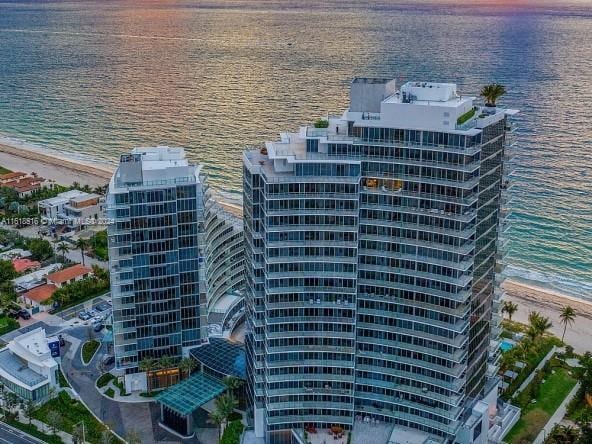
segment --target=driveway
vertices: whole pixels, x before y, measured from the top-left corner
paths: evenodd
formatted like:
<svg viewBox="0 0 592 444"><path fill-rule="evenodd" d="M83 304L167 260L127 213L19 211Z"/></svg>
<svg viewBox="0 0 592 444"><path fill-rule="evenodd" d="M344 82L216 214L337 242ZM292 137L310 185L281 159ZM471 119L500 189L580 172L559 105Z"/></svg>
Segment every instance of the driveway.
<svg viewBox="0 0 592 444"><path fill-rule="evenodd" d="M66 344L62 361L62 367L73 389L77 392L84 402L93 412L99 418L121 436L125 437L128 431L133 430L140 434L142 444L163 443L198 443L198 440L182 440L158 427L159 409L155 402L130 403L122 402L117 402L101 395L95 388L95 382L102 372L98 368L103 356L107 351L107 345L103 344L87 367L82 364L80 355L81 347L72 344L78 344L88 339L88 329L84 327L75 327L67 332L74 338L70 344L69 339L65 334ZM77 350L69 350L72 346L77 346Z"/></svg>

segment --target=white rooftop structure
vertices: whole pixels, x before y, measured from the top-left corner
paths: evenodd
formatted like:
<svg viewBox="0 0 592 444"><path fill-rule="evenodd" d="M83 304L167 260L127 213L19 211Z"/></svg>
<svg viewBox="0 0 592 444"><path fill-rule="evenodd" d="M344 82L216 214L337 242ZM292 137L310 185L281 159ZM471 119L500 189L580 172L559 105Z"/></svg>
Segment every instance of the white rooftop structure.
<svg viewBox="0 0 592 444"><path fill-rule="evenodd" d="M44 279L47 275L56 271L60 269L60 264L50 264L50 265L27 274L16 278L12 281L14 286L17 291L26 291L41 285L45 283Z"/></svg>
<svg viewBox="0 0 592 444"><path fill-rule="evenodd" d="M0 351L0 379L4 385L21 397L36 401L48 396L50 387L56 387L58 383L57 376L58 362L52 356L45 330L41 328L37 328L14 338L4 350Z"/></svg>
<svg viewBox="0 0 592 444"><path fill-rule="evenodd" d="M10 260L20 258L26 258L31 257L32 253L30 251L18 248L14 249L12 249L2 253L0 253L0 259L6 260Z"/></svg>
<svg viewBox="0 0 592 444"><path fill-rule="evenodd" d="M185 182L190 183L200 182L201 165L191 165L186 157L184 149L179 147L157 146L159 147L148 147L134 148L130 154L122 155L120 159L120 164L114 176L110 186L120 187L125 186L146 186L163 185L169 183L181 184Z"/></svg>

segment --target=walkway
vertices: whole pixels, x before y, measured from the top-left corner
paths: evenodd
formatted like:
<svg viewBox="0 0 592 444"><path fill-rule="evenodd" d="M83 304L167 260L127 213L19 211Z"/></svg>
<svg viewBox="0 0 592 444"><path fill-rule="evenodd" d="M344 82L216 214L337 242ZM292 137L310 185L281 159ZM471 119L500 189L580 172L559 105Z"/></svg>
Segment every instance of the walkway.
<svg viewBox="0 0 592 444"><path fill-rule="evenodd" d="M578 382L571 391L566 397L560 405L539 434L535 440L533 444L543 444L546 437L556 425L560 423L564 417L566 413L569 402L575 397L580 387L580 382Z"/></svg>
<svg viewBox="0 0 592 444"><path fill-rule="evenodd" d="M523 382L514 393L510 399L513 399L526 388L529 384L534 378L535 376L554 355L563 351L563 349L554 346L545 357L541 361L539 364L530 374Z"/></svg>
<svg viewBox="0 0 592 444"><path fill-rule="evenodd" d="M80 347L70 343L71 338L66 336L67 350L62 361L62 367L67 378L72 387L79 397L95 416L104 422L123 438L132 430L138 433L143 444L150 444L160 442L179 442L179 439L168 433L158 426L160 411L154 402L117 402L103 395L97 391L95 384L96 380L100 375L99 364L107 349L107 345L103 344L87 367L82 364L80 356ZM79 327L68 332L81 342L86 338L87 328ZM186 440L187 444L196 441Z"/></svg>

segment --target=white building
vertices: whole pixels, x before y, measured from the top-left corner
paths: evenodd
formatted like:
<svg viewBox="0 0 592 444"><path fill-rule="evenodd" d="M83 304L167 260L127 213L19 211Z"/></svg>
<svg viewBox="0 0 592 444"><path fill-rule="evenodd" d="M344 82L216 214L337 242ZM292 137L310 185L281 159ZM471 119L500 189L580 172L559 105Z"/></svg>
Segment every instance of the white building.
<svg viewBox="0 0 592 444"><path fill-rule="evenodd" d="M39 201L38 206L42 222L51 225L65 225L77 229L89 224L93 219L95 220L103 217L103 200L102 196L92 193L88 193L78 190L71 190L59 194L55 197Z"/></svg>
<svg viewBox="0 0 592 444"><path fill-rule="evenodd" d="M37 402L46 398L50 392L50 388L58 388L58 363L52 355L49 344L57 343L59 348L59 341L47 338L44 328L38 328L13 339L0 353L0 380L5 387L17 394L21 398Z"/></svg>

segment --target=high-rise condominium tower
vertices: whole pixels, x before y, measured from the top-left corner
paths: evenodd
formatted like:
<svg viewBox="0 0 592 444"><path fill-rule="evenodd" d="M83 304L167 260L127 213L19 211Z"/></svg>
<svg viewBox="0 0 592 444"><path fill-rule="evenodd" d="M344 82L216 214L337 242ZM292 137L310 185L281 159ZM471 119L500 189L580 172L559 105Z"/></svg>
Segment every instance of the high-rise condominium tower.
<svg viewBox="0 0 592 444"><path fill-rule="evenodd" d="M154 148L136 148L129 154L121 156L120 164L110 183L107 200L107 215L114 220L108 230L112 301L113 305L113 328L116 369L124 373L136 373L140 362L146 357L157 358L167 355L172 358L180 358L184 348L200 344L207 337L206 320L206 290L204 264L204 196L207 186L200 166L188 164L183 148L158 147Z"/></svg>
<svg viewBox="0 0 592 444"><path fill-rule="evenodd" d="M282 133L279 141L244 154L244 220L245 224L248 376L255 432L269 442L296 442L292 436L329 428L354 430L354 442L382 443L378 430L385 424L394 429L395 442L487 443L489 415L494 414L497 395L496 363L499 356L497 339L499 320L495 310L498 237L508 118L514 111L476 105L475 98L459 96L455 84L408 82L397 91L393 81L378 79L355 79L351 85L351 107L342 115L292 133Z"/></svg>

